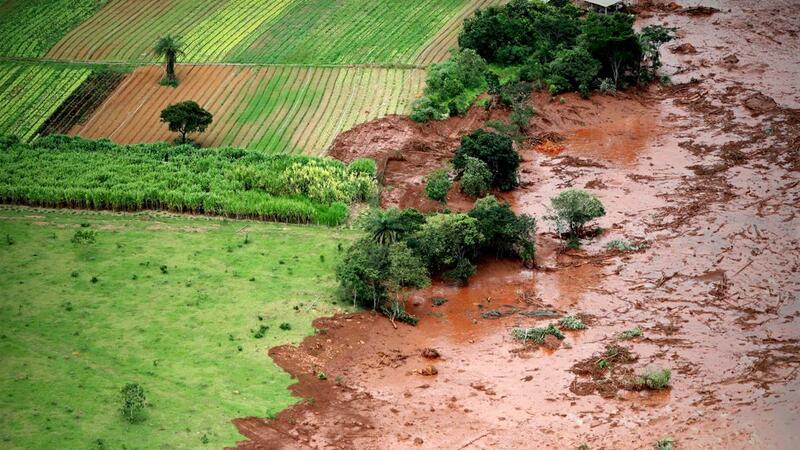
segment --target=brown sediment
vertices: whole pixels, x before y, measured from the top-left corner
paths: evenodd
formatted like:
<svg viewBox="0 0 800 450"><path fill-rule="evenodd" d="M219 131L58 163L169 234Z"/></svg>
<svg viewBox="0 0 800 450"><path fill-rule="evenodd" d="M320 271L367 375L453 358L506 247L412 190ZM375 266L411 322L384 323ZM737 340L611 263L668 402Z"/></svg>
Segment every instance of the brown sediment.
<svg viewBox="0 0 800 450"><path fill-rule="evenodd" d="M558 99L532 97L539 114L530 122L530 143L541 143L545 132L561 135L564 149L557 157L534 151L534 145L522 146L522 187L504 195L518 211L545 217L550 196L567 187L588 187L603 200L608 214L597 222L603 233L585 242L581 251L565 251L544 220L539 221L537 270L530 270L513 261L484 259L470 285L459 287L440 284L407 295L408 310L420 319L419 326L394 329L387 319L368 313L317 320L318 333L297 346L278 347L269 354L298 380L292 392L307 399L271 420L249 418L236 421L245 437L242 448L575 448L585 442L590 448L648 448L659 438L671 436L681 448L793 448L800 410L800 327L800 274L800 111L799 82L800 24L780 15L791 3L772 0L755 4L738 0L712 2L720 12L709 17L670 13L674 8L653 9L642 25L655 22L681 28L677 45L691 41L703 59L662 52L673 84L631 94ZM339 137L331 154L346 161L364 155L377 156L395 189L383 199L385 205L414 204L416 180L450 157L461 136L504 112L479 110L443 123L419 125L398 117L367 123ZM564 314L586 314L589 329L569 333L557 348L538 347L521 351L509 332L514 326L545 326ZM671 389L662 392L628 391L626 381L648 366L672 369ZM597 361L610 345L625 346L628 355L598 373ZM608 251L604 245L613 238L643 245L635 252ZM644 336L619 342L621 332L639 326ZM739 58L734 68L716 63L732 53ZM435 347L441 358L427 360L422 352ZM782 30L780 47L769 37L774 29ZM420 374L428 365L436 368L437 375ZM431 303L435 296L449 300L439 307ZM314 375L324 370L326 382Z"/></svg>

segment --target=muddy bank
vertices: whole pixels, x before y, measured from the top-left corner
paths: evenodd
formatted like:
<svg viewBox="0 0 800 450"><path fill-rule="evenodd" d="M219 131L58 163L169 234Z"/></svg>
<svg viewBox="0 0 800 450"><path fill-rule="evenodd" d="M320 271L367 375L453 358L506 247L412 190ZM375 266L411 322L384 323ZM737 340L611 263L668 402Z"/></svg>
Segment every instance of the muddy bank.
<svg viewBox="0 0 800 450"><path fill-rule="evenodd" d="M645 20L681 27L681 38L671 45L693 44L697 54L662 52L674 85L627 96L596 96L587 102L567 96L564 103L533 98L540 113L531 124L532 133L556 132L563 137L558 152L539 152L535 146L521 148L523 187L507 196L517 210L543 216L550 196L567 187L589 188L601 198L609 213L598 222L605 232L578 251L563 252L550 233L547 222L540 222L538 269L529 271L512 262L485 260L468 287L437 285L408 297L410 308L420 319L419 326L394 329L388 320L368 313L317 320L318 333L298 346L273 349L269 354L298 380L292 391L306 400L271 420L250 418L235 422L247 438L241 448L578 448L584 442L591 448L647 448L661 437L674 437L678 448L794 448L793 436L800 425L800 327L800 216L800 112L796 111L800 61L799 24L774 12L792 7L786 2L772 0L754 5L743 1L704 3L720 12L697 16L656 9ZM605 351L608 345L624 345L635 356L620 366L634 374L651 367L672 368L671 389L660 392L599 389L584 363ZM336 157L347 158L347 148L389 149L417 139L429 141L438 156L445 159L480 114L443 134L393 117L386 126L401 129L408 141L379 133L380 123L367 124L377 133L343 136ZM581 313L592 318L588 330L566 333L565 339L549 346L524 346L510 337L513 326L547 325L566 313ZM646 248L626 253L606 250L605 244L614 238L647 243ZM621 343L621 332L639 326L644 335ZM400 167L417 177L420 155ZM441 357L432 360L422 355L426 348L435 348ZM775 30L783 31L776 45ZM403 204L392 197L387 204Z"/></svg>

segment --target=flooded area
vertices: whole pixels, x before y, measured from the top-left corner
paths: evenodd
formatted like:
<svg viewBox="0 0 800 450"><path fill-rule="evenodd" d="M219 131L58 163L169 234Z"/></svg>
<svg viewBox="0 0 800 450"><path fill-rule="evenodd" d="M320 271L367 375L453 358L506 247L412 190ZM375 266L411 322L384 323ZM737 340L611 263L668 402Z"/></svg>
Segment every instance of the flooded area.
<svg viewBox="0 0 800 450"><path fill-rule="evenodd" d="M527 270L514 261L483 260L467 287L436 284L406 297L410 312L420 318L419 326L395 325L371 312L317 320L318 333L297 346L272 348L269 356L299 380L292 391L306 400L274 417L237 419L236 424L248 439L240 448L579 448L649 448L659 438L672 437L681 449L720 448L797 448L793 438L800 425L800 327L800 216L800 20L794 2L773 0L755 3L738 0L702 3L719 11L696 16L654 7L640 12L639 25L655 23L678 27L680 38L661 49L671 84L610 96L598 94L586 101L570 94L561 102L537 93L532 100L537 111L528 133L561 137L559 154L541 153L532 145L522 147L521 188L503 195L515 209L538 217L537 268ZM469 115L436 129L394 117L366 124L338 138L331 153L343 159L356 157L355 147L370 155L383 155L386 181L396 188L383 199L387 206L421 206L422 177L451 155L461 135L502 112L471 111ZM568 187L580 187L599 195L608 213L596 223L603 232L577 250L564 249L546 219L550 197ZM580 363L602 355L608 346L624 347L630 355L623 366L635 373L654 367L672 369L671 389L657 392L590 386ZM567 314L581 314L589 328L539 346L522 345L511 337L513 326L544 326ZM606 249L607 242L620 238L642 247L629 253ZM644 335L623 341L619 334L638 326ZM670 50L689 42L697 53ZM405 161L390 153L400 149Z"/></svg>

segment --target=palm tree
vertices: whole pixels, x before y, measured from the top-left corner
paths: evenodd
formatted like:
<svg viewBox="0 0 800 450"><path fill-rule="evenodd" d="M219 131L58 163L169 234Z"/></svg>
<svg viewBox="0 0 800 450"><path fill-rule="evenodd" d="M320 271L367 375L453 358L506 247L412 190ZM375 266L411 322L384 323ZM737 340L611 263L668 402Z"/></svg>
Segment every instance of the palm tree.
<svg viewBox="0 0 800 450"><path fill-rule="evenodd" d="M153 49L154 54L160 58L164 58L166 63L166 71L165 76L160 83L175 86L178 81L175 72L175 64L178 55L184 53L182 49L183 45L179 38L168 35L167 36L160 38L156 43Z"/></svg>

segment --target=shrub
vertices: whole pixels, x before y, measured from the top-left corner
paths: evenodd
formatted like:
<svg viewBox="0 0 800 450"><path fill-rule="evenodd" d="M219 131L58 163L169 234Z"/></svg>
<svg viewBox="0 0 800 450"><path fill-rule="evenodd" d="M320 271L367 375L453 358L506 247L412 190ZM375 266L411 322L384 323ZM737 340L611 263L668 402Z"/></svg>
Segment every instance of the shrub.
<svg viewBox="0 0 800 450"><path fill-rule="evenodd" d="M357 175L363 175L368 177L371 179L376 177L377 173L377 165L373 159L365 158L359 158L354 160L350 163L348 167L348 171Z"/></svg>
<svg viewBox="0 0 800 450"><path fill-rule="evenodd" d="M518 182L517 172L521 158L514 148L511 139L502 135L478 129L462 138L460 147L456 150L453 162L456 169L465 170L467 161L466 157L471 156L484 162L492 173L492 186L504 190L510 190L517 186Z"/></svg>
<svg viewBox="0 0 800 450"><path fill-rule="evenodd" d="M399 242L392 244L389 248L388 257L389 267L387 283L390 290L398 290L402 287L410 287L419 288L424 287L430 284L430 277L426 266L420 256L411 251L411 250L405 242Z"/></svg>
<svg viewBox="0 0 800 450"><path fill-rule="evenodd" d="M292 328L291 324L284 322L280 324L279 327L281 330L288 331L292 329Z"/></svg>
<svg viewBox="0 0 800 450"><path fill-rule="evenodd" d="M583 330L588 327L577 317L573 315L569 315L562 318L560 322L561 327L570 330Z"/></svg>
<svg viewBox="0 0 800 450"><path fill-rule="evenodd" d="M436 169L428 176L425 191L428 198L443 203L443 204L447 202L447 195L452 185L447 169Z"/></svg>
<svg viewBox="0 0 800 450"><path fill-rule="evenodd" d="M144 420L144 410L146 406L146 399L143 387L137 383L128 383L120 390L121 404L120 411L123 417L130 423L137 423Z"/></svg>
<svg viewBox="0 0 800 450"><path fill-rule="evenodd" d="M447 118L449 114L449 110L436 103L429 97L424 96L412 102L412 110L409 117L416 122L422 123L431 120L442 120Z"/></svg>
<svg viewBox="0 0 800 450"><path fill-rule="evenodd" d="M584 47L579 46L574 48L561 50L555 53L555 57L546 67L548 85L550 85L550 93L555 94L566 91L575 90L580 90L582 95L588 96L588 87L597 76L601 68L601 64L596 60L592 56Z"/></svg>
<svg viewBox="0 0 800 450"><path fill-rule="evenodd" d="M490 189L492 178L492 174L487 165L483 161L467 155L465 168L461 177L461 190L466 194L475 197L479 197L485 194Z"/></svg>
<svg viewBox="0 0 800 450"><path fill-rule="evenodd" d="M539 344L543 344L546 336L551 335L559 339L565 339L564 335L554 324L550 323L545 327L517 327L512 329L512 334L515 339L525 342L531 341Z"/></svg>
<svg viewBox="0 0 800 450"><path fill-rule="evenodd" d="M493 196L487 196L477 201L475 205L468 215L477 220L478 229L483 237L483 250L492 251L499 256L518 256L525 264L532 264L535 256L535 237L536 225L535 218L522 214L517 217L506 202L500 202Z"/></svg>
<svg viewBox="0 0 800 450"><path fill-rule="evenodd" d="M86 230L81 229L76 231L71 239L72 243L84 245L90 244L94 244L96 241L97 231L88 229Z"/></svg>
<svg viewBox="0 0 800 450"><path fill-rule="evenodd" d="M560 193L555 197L551 199L551 204L555 215L551 217L555 222L559 233L568 235L570 237L577 237L581 234L586 223L594 219L605 215L604 207L597 197L581 189L570 189Z"/></svg>
<svg viewBox="0 0 800 450"><path fill-rule="evenodd" d="M483 235L479 232L477 220L465 214L440 214L428 218L416 236L416 247L422 256L431 273L441 273L458 267L464 272L466 261L475 256L483 240Z"/></svg>
<svg viewBox="0 0 800 450"><path fill-rule="evenodd" d="M669 386L671 375L671 370L667 367L662 369L649 369L637 376L634 383L637 387L645 388L655 390L663 389Z"/></svg>
<svg viewBox="0 0 800 450"><path fill-rule="evenodd" d="M634 246L623 240L617 239L609 241L606 245L606 248L623 252L628 252L637 251L641 248L638 246Z"/></svg>
<svg viewBox="0 0 800 450"><path fill-rule="evenodd" d="M665 438L658 440L655 444L655 446L656 450L674 450L675 442L672 438Z"/></svg>
<svg viewBox="0 0 800 450"><path fill-rule="evenodd" d="M622 340L629 340L634 338L643 336L643 332L640 327L636 327L625 331L620 334L619 339Z"/></svg>
<svg viewBox="0 0 800 450"><path fill-rule="evenodd" d="M480 93L486 89L487 84L484 76L487 68L485 61L474 51L469 49L454 51L448 61L431 65L428 69L425 92L425 96L413 103L411 116L412 120L422 122L433 119L441 119L446 118L450 115L464 114Z"/></svg>
<svg viewBox="0 0 800 450"><path fill-rule="evenodd" d="M405 309L403 302L397 300L393 300L381 307L381 312L389 318L393 322L396 320L406 323L413 326L416 326L418 322L418 318L408 313Z"/></svg>

